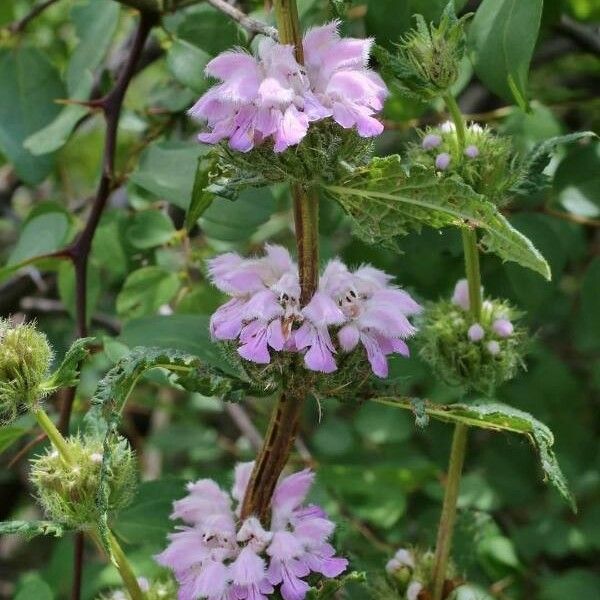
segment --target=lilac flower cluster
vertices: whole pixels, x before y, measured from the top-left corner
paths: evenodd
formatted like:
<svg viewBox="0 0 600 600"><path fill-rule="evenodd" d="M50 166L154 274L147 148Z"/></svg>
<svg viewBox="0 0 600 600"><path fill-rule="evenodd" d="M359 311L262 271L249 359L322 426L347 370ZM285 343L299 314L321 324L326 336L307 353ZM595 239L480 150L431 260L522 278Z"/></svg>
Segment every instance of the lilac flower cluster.
<svg viewBox="0 0 600 600"><path fill-rule="evenodd" d="M236 467L234 484L230 495L225 492L212 480L202 479L187 486L189 494L175 503L171 518L180 519L186 524L169 536L170 544L156 559L162 565L171 569L180 585L178 600L266 600L278 587L282 600L303 600L311 586L304 580L313 572L329 579L339 576L347 567L347 560L335 556L335 549L327 542L336 527L319 506L303 504L314 479L314 473L309 470L301 471L280 480L273 495L270 527L267 531L254 516L240 520L240 508L254 463L241 463Z"/></svg>
<svg viewBox="0 0 600 600"><path fill-rule="evenodd" d="M225 51L208 63L205 70L206 74L222 81L202 96L190 110L191 116L206 123L208 130L198 135L200 141L211 145L227 138L232 149L247 152L267 139L272 139L275 152L281 152L299 143L307 133L310 123L331 117L344 129L356 128L361 137L371 137L381 134L383 126L373 115L382 109L388 92L384 82L367 64L373 39L340 38L338 31L339 21L334 21L326 25L309 30L302 41L306 66L301 66L295 59L293 46L279 44L268 38L260 40L256 57L242 50Z"/></svg>
<svg viewBox="0 0 600 600"><path fill-rule="evenodd" d="M239 340L238 354L245 359L260 364L271 363L271 350L303 353L304 364L309 370L327 373L336 372L337 366L334 356L338 350L347 353L362 345L375 376L386 377L388 373L387 355L395 353L408 357L409 351L405 341L417 331L407 317L420 313L421 307L408 293L391 284L391 276L369 265L365 265L352 272L337 258L328 263L320 279L318 290L306 306L301 308L299 301L300 293L298 269L286 249L280 246L267 245L265 257L245 259L235 253L226 253L209 261L209 274L215 286L232 298L213 313L210 325L212 337L217 340ZM333 340L331 335L332 328L336 332Z"/></svg>
<svg viewBox="0 0 600 600"><path fill-rule="evenodd" d="M466 279L461 279L456 284L451 302L465 311L469 311L470 305L468 283ZM491 327L491 333L499 338L503 339L508 338L513 335L514 329L513 323L505 316L500 316L492 318ZM482 342L486 336L486 332L483 326L479 323L474 323L469 328L467 332L468 339L474 343ZM500 343L493 339L486 342L486 350L493 356L500 354L501 348ZM494 307L491 301L487 300L483 302L483 308L484 312L491 313Z"/></svg>
<svg viewBox="0 0 600 600"><path fill-rule="evenodd" d="M455 124L449 121L445 121L439 128L439 134L431 132L425 135L422 140L421 145L422 149L426 151L434 150L440 147L444 143L443 134L450 134L455 135ZM452 158L450 152L442 151L435 156L435 166L437 170L442 171L446 170L450 165ZM472 159L477 158L480 152L477 145L470 143L464 148L464 154L467 158ZM467 130L471 137L477 136L483 133L483 128L477 124L473 123L469 125Z"/></svg>

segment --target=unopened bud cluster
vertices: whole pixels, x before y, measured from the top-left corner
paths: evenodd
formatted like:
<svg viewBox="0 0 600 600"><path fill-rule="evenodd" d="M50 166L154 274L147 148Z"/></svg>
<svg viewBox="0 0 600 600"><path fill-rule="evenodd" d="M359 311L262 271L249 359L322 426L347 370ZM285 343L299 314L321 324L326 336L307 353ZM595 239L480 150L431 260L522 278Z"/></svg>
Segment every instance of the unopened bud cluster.
<svg viewBox="0 0 600 600"><path fill-rule="evenodd" d="M427 307L422 316L419 340L421 345L420 354L432 367L440 378L452 385L459 385L467 391L477 391L488 395L500 384L514 377L517 371L523 364L524 343L526 336L525 330L512 322L518 315L507 301L486 299L483 304L480 318L476 322L470 313L468 289L466 279L457 283L452 300L442 300Z"/></svg>
<svg viewBox="0 0 600 600"><path fill-rule="evenodd" d="M457 19L453 7L449 5L437 26L433 24L427 25L422 15L416 15L416 28L401 38L396 55L391 55L381 48L377 48L376 55L385 69L396 78L401 90L414 97L428 101L436 97L446 94L458 79L460 63L465 53L465 44L464 23L467 17Z"/></svg>
<svg viewBox="0 0 600 600"><path fill-rule="evenodd" d="M459 145L455 125L450 121L446 121L438 127L426 129L420 133L421 139L420 143L412 145L409 151L410 163L435 172L439 177L458 175L478 193L483 195L497 205L506 204L509 188L514 184L516 177L516 169L511 169L512 153L510 141L506 138L495 135L489 128L473 123L466 127L464 146Z"/></svg>
<svg viewBox="0 0 600 600"><path fill-rule="evenodd" d="M45 335L38 331L32 324L24 324L13 326L10 321L0 319L0 423L10 422L21 412L33 406L43 394L40 388L41 384L48 376L53 356L52 350Z"/></svg>
<svg viewBox="0 0 600 600"><path fill-rule="evenodd" d="M96 525L100 516L97 501L103 458L103 445L102 440L90 437L74 437L65 440L68 451L68 460L55 449L51 447L43 454L33 460L30 478L34 486L39 500L50 519L73 527L83 527ZM137 475L137 463L133 452L125 439L121 438L111 444L106 481L108 488L108 501L109 513L123 508L129 504L135 494Z"/></svg>
<svg viewBox="0 0 600 600"><path fill-rule="evenodd" d="M432 580L434 564L434 553L430 551L422 551L416 548L407 549L401 547L387 563L385 568L387 580L391 585L392 590L403 600L419 600L426 597L427 592ZM447 567L446 578L450 583L455 577L455 568L451 562Z"/></svg>

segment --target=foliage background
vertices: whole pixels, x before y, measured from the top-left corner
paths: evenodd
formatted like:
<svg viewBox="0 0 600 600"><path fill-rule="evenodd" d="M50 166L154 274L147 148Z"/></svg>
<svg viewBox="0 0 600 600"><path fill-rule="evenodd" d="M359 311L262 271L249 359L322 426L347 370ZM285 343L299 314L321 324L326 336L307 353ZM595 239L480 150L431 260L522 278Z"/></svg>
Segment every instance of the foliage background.
<svg viewBox="0 0 600 600"><path fill-rule="evenodd" d="M536 274L490 256L483 257L483 279L488 294L508 298L522 308L535 338L525 373L499 391L497 398L534 414L555 432L557 453L579 502L579 515L573 516L554 491L544 486L533 454L525 439L474 431L460 497L461 512L455 547L458 566L498 598L594 598L600 588L600 455L597 441L600 382L600 235L600 143L563 148L550 165L555 174L552 189L513 202L506 212L513 224L530 237L550 262L554 277L549 284ZM139 344L172 346L199 354L212 353L206 328L208 315L222 300L206 281L202 260L228 248L250 253L267 240L293 245L289 199L283 188L245 192L239 201L216 200L189 236L183 227L198 158L206 149L196 144L185 110L209 84L202 74L203 65L220 50L248 42L247 34L210 6L201 3L167 17L143 53L143 68L131 84L120 124L117 165L121 185L112 195L93 244L88 288L91 329L104 340L103 350L93 357L79 385L73 429L78 427L100 375L131 347ZM109 86L125 57L136 13L109 0L60 0L18 35L1 34L0 55L0 314L36 319L61 356L73 337L74 277L69 262L29 259L62 247L84 223L99 173L104 126L101 116L74 104L57 104L56 99L96 97ZM316 496L339 522L338 546L353 558L355 568L378 571L398 546L433 543L443 490L441 483L452 428L434 423L419 431L410 415L378 405L342 405L323 399L307 406L301 434L305 447L293 460L318 465ZM171 501L182 494L184 480L209 475L226 483L233 462L253 457L252 436L239 430L239 416L217 399L186 395L161 385L160 376L151 376L138 388L127 409L124 430L141 457L144 482L133 506L122 514L116 527L140 572L156 569L150 558L164 543ZM599 11L594 0L546 0L528 84L531 104L528 114L490 91L465 62L460 81L460 105L465 113L506 133L523 149L551 136L578 130L598 130L600 111ZM336 205L321 202L322 260L338 254L351 263L370 262L392 273L423 301L448 294L464 270L458 232L425 230L401 239L401 257L353 240L350 225ZM71 576L72 538L26 543L11 537L0 539L0 596L22 600L67 597ZM36 511L27 482L27 455L16 456L37 433L29 416L0 432L0 519L32 518ZM386 46L411 26L411 14L422 11L428 21L440 16L443 0L354 0L343 26L347 35L373 35ZM401 151L415 136L413 128L442 121L441 106L416 104L394 93L385 110L387 132L377 141L377 155ZM434 380L417 357L394 363L393 374L402 392L443 402L458 399L456 391ZM85 566L84 596L91 599L105 586L117 583L117 574L90 547ZM304 26L332 17L326 0L299 1ZM5 27L29 11L30 1L4 0L0 6L0 26ZM261 431L270 407L249 398L244 408ZM265 19L260 2L239 2L243 9ZM496 55L483 77L492 88ZM461 11L474 10L479 2L456 1ZM350 598L364 598L364 591L350 589Z"/></svg>

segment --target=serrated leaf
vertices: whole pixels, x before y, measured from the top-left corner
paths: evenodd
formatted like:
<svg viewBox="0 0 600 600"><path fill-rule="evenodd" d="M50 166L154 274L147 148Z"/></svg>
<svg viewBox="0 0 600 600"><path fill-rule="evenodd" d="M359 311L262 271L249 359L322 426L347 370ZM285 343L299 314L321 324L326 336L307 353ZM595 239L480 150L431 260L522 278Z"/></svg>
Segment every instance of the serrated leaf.
<svg viewBox="0 0 600 600"><path fill-rule="evenodd" d="M49 521L5 521L0 523L0 535L19 535L31 539L40 535L47 535L55 537L61 537L68 529L64 525Z"/></svg>
<svg viewBox="0 0 600 600"><path fill-rule="evenodd" d="M97 341L92 337L87 337L76 340L68 350L62 362L56 371L42 385L42 389L48 393L60 388L73 387L79 382L79 376L80 364L87 358L90 352L90 347Z"/></svg>
<svg viewBox="0 0 600 600"><path fill-rule="evenodd" d="M537 451L540 464L544 475L544 479L550 482L567 502L574 512L576 512L576 504L565 477L553 451L554 437L550 429L530 414L502 403L488 402L469 404L460 403L448 405L441 405L423 401L426 414L431 418L448 423L461 423L474 427L496 431L504 431L527 436ZM390 397L381 397L371 400L380 404L411 410L414 410L414 401L410 399Z"/></svg>
<svg viewBox="0 0 600 600"><path fill-rule="evenodd" d="M548 166L553 154L558 146L573 143L586 138L592 138L597 137L595 133L591 131L583 131L550 138L536 145L519 163L517 180L514 186L509 190L513 193L525 195L530 193L537 192L550 184L550 178L543 173L544 169Z"/></svg>
<svg viewBox="0 0 600 600"><path fill-rule="evenodd" d="M424 226L439 228L450 226L480 228L483 232L481 242L485 250L496 253L503 261L512 261L539 273L547 279L551 277L549 266L544 258L528 239L515 229L499 212L497 207L460 180L451 178L440 179L423 169L413 168L409 175L403 168L398 155L382 158L375 158L365 167L357 169L338 185L323 187L353 219L359 237L371 244L381 244L397 251L395 237L419 230Z"/></svg>
<svg viewBox="0 0 600 600"><path fill-rule="evenodd" d="M123 409L136 384L143 375L152 369L162 369L168 372L172 383L192 392L197 392L209 396L219 396L228 401L237 401L244 397L248 385L239 379L226 376L219 370L206 364L196 356L168 349L138 347L116 364L99 383L95 394L91 401L92 408L86 422L95 432L104 432L103 457L98 490L97 503L101 517L98 524L100 535L106 550L110 554L108 518L108 501L110 493L107 481L112 449L111 439L116 436Z"/></svg>

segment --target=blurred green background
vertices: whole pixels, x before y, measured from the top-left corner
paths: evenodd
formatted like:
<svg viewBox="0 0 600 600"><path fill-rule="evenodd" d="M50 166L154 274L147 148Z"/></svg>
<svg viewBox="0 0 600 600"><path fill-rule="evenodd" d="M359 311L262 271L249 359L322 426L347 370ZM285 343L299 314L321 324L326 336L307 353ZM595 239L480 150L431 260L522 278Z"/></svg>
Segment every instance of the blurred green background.
<svg viewBox="0 0 600 600"><path fill-rule="evenodd" d="M517 199L505 211L513 224L532 239L552 266L553 282L489 255L481 259L486 293L509 299L523 310L534 338L525 373L499 390L497 399L532 413L555 432L557 455L577 497L579 512L576 516L543 481L532 449L524 438L476 431L471 434L455 546L457 567L497 599L600 599L600 448L598 444L600 377L600 145L596 142L561 149L552 162L553 186L542 193ZM120 124L117 157L118 184L94 239L89 272L88 303L92 331L104 340L104 349L89 362L78 390L73 430L77 429L99 377L132 345L168 345L191 351L205 351L207 316L223 299L206 281L202 260L221 250L257 251L266 239L293 247L292 218L286 188L246 191L236 203L217 198L189 236L182 229L199 156L207 150L194 141L196 128L184 112L208 86L202 67L217 53L233 45L249 45L249 35L210 6L202 3L168 15L144 49L141 67L128 92ZM36 319L61 355L73 339L74 277L70 263L32 258L63 247L83 225L99 178L104 126L102 116L81 106L55 100L96 98L109 88L128 53L136 12L110 0L59 0L17 35L7 29L32 8L27 0L2 0L0 7L0 201L0 315ZM384 406L339 404L325 399L307 405L301 436L306 448L292 460L318 466L318 484L314 493L339 523L337 544L359 570L379 572L397 548L409 544L432 545L439 515L451 428L437 423L418 430L411 415ZM149 574L156 570L150 557L164 545L171 500L181 496L185 479L210 476L227 483L234 462L253 458L253 445L221 400L179 393L156 376L146 378L128 405L123 430L141 456L144 483L133 506L120 516L117 526L137 568ZM525 112L488 89L465 60L457 91L460 106L467 117L495 128L524 150L549 137L572 131L600 129L600 6L593 0L546 0L529 78L530 111ZM421 301L449 294L464 268L458 231L424 231L401 239L401 256L353 240L350 224L337 205L321 202L322 261L339 254L350 264L369 262L391 273ZM67 597L71 579L72 539L38 539L29 543L11 537L0 539L0 597L42 600ZM345 11L344 34L373 37L388 47L412 26L411 14L422 12L428 21L438 19L445 0L358 0L331 4L323 0L299 0L303 25L320 24L334 16L334 7ZM27 458L40 450L25 446L37 433L29 416L0 431L0 519L35 518L37 512L27 480ZM399 152L416 137L414 128L443 121L442 106L406 101L393 89L385 111L387 131L376 143L376 154ZM416 358L394 361L392 374L401 392L446 403L458 399L457 391L433 380L428 368ZM84 596L89 599L118 579L91 547L86 558ZM265 427L269 405L249 398L244 407L260 431ZM262 2L245 1L237 6L268 21ZM478 2L456 1L460 13L476 10ZM354 588L348 597L362 600L367 592Z"/></svg>

